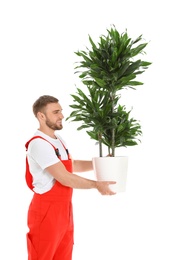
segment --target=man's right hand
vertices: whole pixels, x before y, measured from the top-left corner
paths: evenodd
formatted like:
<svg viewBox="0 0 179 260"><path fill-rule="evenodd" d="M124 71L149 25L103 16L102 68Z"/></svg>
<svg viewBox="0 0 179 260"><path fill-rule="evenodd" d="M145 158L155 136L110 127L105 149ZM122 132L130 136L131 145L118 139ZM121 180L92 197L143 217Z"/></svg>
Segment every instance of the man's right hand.
<svg viewBox="0 0 179 260"><path fill-rule="evenodd" d="M99 192L103 195L114 195L117 193L113 191L109 188L109 185L113 184L117 184L116 183L115 181L96 181L96 187Z"/></svg>

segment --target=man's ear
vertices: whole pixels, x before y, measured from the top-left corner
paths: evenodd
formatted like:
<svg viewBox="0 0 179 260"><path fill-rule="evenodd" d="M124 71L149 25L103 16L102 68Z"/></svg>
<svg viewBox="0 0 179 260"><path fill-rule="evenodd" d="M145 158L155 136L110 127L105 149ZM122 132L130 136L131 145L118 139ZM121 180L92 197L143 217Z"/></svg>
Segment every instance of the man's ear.
<svg viewBox="0 0 179 260"><path fill-rule="evenodd" d="M45 116L42 112L38 112L37 114L37 118L40 120L42 120L46 117Z"/></svg>

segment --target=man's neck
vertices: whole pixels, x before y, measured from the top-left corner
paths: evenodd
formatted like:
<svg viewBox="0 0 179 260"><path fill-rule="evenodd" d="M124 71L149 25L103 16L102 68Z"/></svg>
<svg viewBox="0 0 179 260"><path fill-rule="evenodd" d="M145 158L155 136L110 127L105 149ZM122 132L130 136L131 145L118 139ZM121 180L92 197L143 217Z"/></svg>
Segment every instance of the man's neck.
<svg viewBox="0 0 179 260"><path fill-rule="evenodd" d="M50 130L45 130L41 128L38 129L38 130L45 134L54 139L58 139L57 138L55 134L55 131L48 129Z"/></svg>

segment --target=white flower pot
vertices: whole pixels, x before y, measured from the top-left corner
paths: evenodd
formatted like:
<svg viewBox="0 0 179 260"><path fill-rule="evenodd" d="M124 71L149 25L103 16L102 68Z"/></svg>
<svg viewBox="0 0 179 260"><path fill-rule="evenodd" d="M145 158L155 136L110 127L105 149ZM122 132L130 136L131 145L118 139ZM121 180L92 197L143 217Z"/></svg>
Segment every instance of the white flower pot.
<svg viewBox="0 0 179 260"><path fill-rule="evenodd" d="M128 157L126 156L118 156L114 157L95 157L92 159L93 163L93 166L96 177L97 180L102 181L116 181L116 184L114 184L110 185L110 189L115 192L122 192L126 191L127 172L128 168Z"/></svg>

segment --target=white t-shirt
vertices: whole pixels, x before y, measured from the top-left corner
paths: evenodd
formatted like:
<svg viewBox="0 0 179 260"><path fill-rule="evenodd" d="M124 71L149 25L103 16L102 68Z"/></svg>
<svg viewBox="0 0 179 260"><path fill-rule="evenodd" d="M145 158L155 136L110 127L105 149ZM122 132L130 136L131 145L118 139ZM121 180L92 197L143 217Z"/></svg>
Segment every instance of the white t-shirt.
<svg viewBox="0 0 179 260"><path fill-rule="evenodd" d="M33 184L34 188L33 190L37 193L41 194L46 192L48 191L53 187L55 180L52 175L49 174L45 169L49 166L55 164L59 162L59 160L52 145L50 144L53 144L57 149L58 147L59 151L62 160L67 160L68 156L65 149L63 145L64 144L66 148L67 148L65 143L63 139L58 135L60 134L56 134L57 139L54 139L45 134L38 130L37 130L34 136L41 136L47 140L50 142L48 142L40 138L36 138L30 142L28 148L27 155L29 166L30 171L33 177Z"/></svg>

